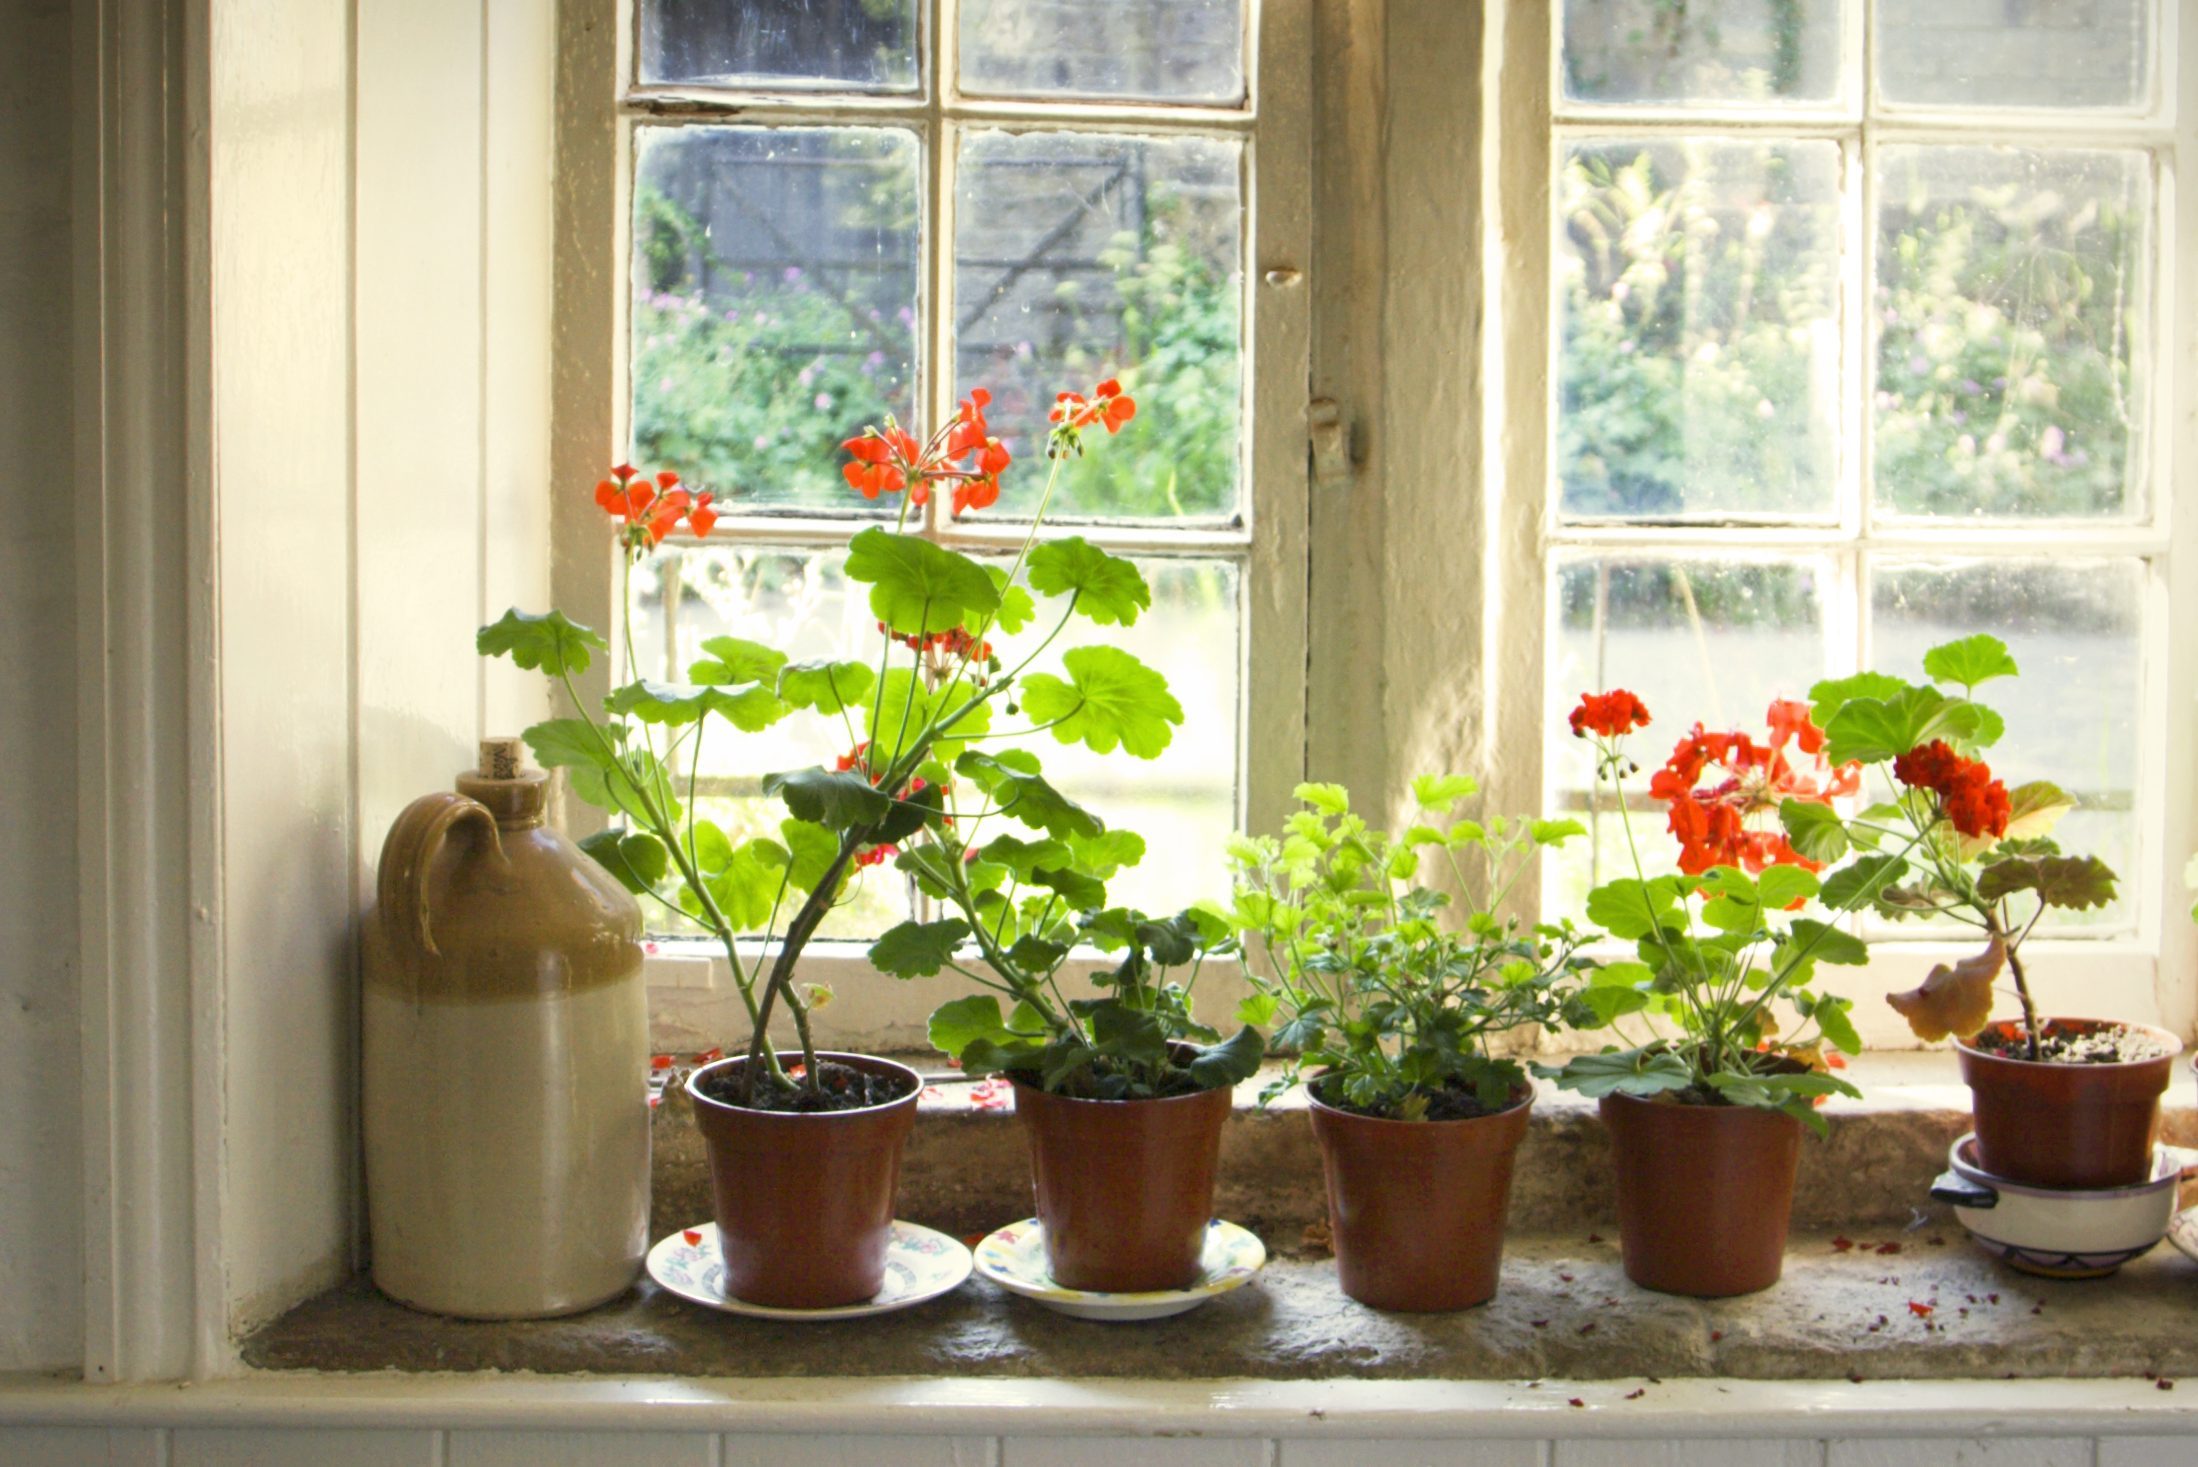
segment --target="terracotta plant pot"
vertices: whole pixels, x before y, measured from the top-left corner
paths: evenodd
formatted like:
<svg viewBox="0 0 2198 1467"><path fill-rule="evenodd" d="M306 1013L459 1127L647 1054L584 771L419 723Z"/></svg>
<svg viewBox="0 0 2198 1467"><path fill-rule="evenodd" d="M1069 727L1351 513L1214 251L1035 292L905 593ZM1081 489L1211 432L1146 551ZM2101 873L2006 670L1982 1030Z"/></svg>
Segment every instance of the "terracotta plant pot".
<svg viewBox="0 0 2198 1467"><path fill-rule="evenodd" d="M1704 1106L1612 1095L1600 1100L1600 1113L1612 1139L1623 1262L1626 1277L1642 1287L1693 1297L1720 1297L1761 1291L1781 1276L1803 1125L1777 1111L1737 1106Z"/></svg>
<svg viewBox="0 0 2198 1467"><path fill-rule="evenodd" d="M902 1150L915 1117L921 1078L905 1066L873 1056L819 1052L818 1056L872 1075L904 1076L910 1088L904 1098L882 1105L836 1112L786 1113L751 1110L710 1099L698 1088L703 1077L744 1067L745 1055L704 1066L690 1077L686 1087L708 1156L728 1294L750 1303L785 1308L826 1308L873 1298L882 1287Z"/></svg>
<svg viewBox="0 0 2198 1467"><path fill-rule="evenodd" d="M1232 1108L1233 1090L1227 1087L1161 1099L1119 1101L1085 1100L1051 1095L1019 1079L1014 1086L1015 1108L1029 1138L1036 1205L1052 1276L1059 1285L1078 1290L1133 1292L1182 1288L1196 1280L1212 1210L1221 1132Z"/></svg>
<svg viewBox="0 0 2198 1467"><path fill-rule="evenodd" d="M1979 1166L1992 1175L2036 1187L2094 1190L2140 1185L2150 1178L2159 1129L2159 1104L2182 1044L2169 1032L2142 1025L2083 1019L2044 1020L2045 1033L2080 1033L2126 1028L2158 1041L2163 1053L2142 1061L2106 1064L2068 1064L2011 1059L1979 1051L1962 1042L1957 1048L1963 1079L1971 1087ZM2004 1036L2020 1031L2017 1021L2005 1021L1989 1027Z"/></svg>
<svg viewBox="0 0 2198 1467"><path fill-rule="evenodd" d="M1348 1297L1376 1308L1405 1311L1454 1311L1487 1302L1497 1289L1515 1154L1527 1128L1533 1098L1529 1092L1508 1110L1475 1119L1410 1122L1361 1116L1311 1099L1312 1127L1323 1158L1330 1225L1341 1287Z"/></svg>

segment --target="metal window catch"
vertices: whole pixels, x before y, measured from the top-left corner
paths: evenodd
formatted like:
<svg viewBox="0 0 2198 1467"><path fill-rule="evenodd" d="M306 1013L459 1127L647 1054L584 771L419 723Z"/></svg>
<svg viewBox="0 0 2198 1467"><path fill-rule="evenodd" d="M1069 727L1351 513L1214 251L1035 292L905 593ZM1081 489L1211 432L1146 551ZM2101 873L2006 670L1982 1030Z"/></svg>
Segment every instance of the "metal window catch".
<svg viewBox="0 0 2198 1467"><path fill-rule="evenodd" d="M1347 486L1353 477L1354 469L1350 453L1349 432L1338 403L1334 399L1318 398L1308 404L1308 425L1314 483L1323 489Z"/></svg>
<svg viewBox="0 0 2198 1467"><path fill-rule="evenodd" d="M1972 1181L1949 1170L1937 1176L1930 1189L1930 1195L1935 1201L1966 1208L1984 1210L1995 1207L1999 1198L1994 1189Z"/></svg>

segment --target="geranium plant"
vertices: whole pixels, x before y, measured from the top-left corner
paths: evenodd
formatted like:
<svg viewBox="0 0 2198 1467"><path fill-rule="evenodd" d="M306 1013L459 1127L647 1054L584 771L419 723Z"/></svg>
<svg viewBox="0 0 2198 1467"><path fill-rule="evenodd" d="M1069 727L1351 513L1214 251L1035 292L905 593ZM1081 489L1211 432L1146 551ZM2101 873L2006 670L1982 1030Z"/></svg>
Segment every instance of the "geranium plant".
<svg viewBox="0 0 2198 1467"><path fill-rule="evenodd" d="M1613 1027L1624 1041L1542 1073L1589 1096L1670 1094L1686 1102L1776 1109L1824 1131L1815 1103L1828 1093L1859 1094L1831 1072L1834 1054L1859 1052L1848 1001L1811 986L1818 964L1864 964L1865 944L1830 921L1796 914L1822 892L1817 874L1829 858L1797 846L1788 831L1839 820L1831 801L1853 790L1859 770L1826 739L1805 705L1783 699L1769 706L1767 738L1694 726L1649 780L1649 794L1665 805L1667 828L1678 844L1678 873L1650 876L1643 865L1628 806L1627 780L1639 771L1627 749L1627 737L1651 722L1650 713L1634 694L1621 690L1585 696L1569 718L1574 734L1594 744L1598 779L1612 789L1633 870L1592 889L1585 910L1589 922L1635 947L1633 959L1602 965L1582 997L1597 1025ZM1667 1032L1627 1025L1660 1019Z"/></svg>
<svg viewBox="0 0 2198 1467"><path fill-rule="evenodd" d="M1923 1040L1976 1036L1990 1023L1998 978L2008 976L2023 1019L2016 1043L2025 1059L2044 1059L2044 1038L2020 953L2024 942L2049 912L2100 908L2115 898L2116 875L2098 856L2064 853L2048 834L2076 802L2055 784L2041 779L2009 789L1980 757L2005 731L2001 715L1972 697L1978 686L2019 672L2004 642L1981 634L1933 648L1922 659L1927 682L1911 683L1876 671L1819 683L1811 691L1813 715L1825 730L1827 756L1879 769L1885 798L1847 820L1799 805L1783 814L1788 837L1808 856L1826 862L1855 857L1825 882L1824 900L1839 907L1868 905L1885 919L1938 918L1968 926L1984 940L1980 951L1965 960L1935 967L1920 987L1888 998Z"/></svg>
<svg viewBox="0 0 2198 1467"><path fill-rule="evenodd" d="M1307 783L1295 790L1305 808L1290 817L1281 836L1238 837L1229 846L1236 882L1230 918L1258 993L1246 1014L1260 1023L1279 1014L1278 1045L1295 1054L1268 1094L1277 1094L1313 1071L1312 1089L1324 1104L1377 1117L1407 1121L1455 1119L1494 1113L1515 1104L1528 1080L1522 1063L1490 1047L1502 1035L1588 1021L1578 992L1592 963L1578 952L1585 935L1568 921L1530 927L1502 912L1513 887L1543 851L1585 833L1575 821L1492 817L1484 822L1457 815L1457 806L1479 792L1468 776L1427 776L1412 781L1421 820L1397 836L1370 826L1338 785ZM1418 881L1423 869L1438 859L1457 896Z"/></svg>
<svg viewBox="0 0 2198 1467"><path fill-rule="evenodd" d="M872 658L795 662L783 650L731 636L707 639L682 685L634 677L591 708L574 683L606 639L560 614L511 612L479 633L479 650L551 675L575 710L524 733L542 765L567 769L574 792L618 821L583 844L633 891L699 923L723 950L752 1025L733 1103L762 1108L832 1108L869 1102L858 1075L818 1063L809 1014L826 993L796 979L803 950L864 868L897 857L920 877L950 866L958 884L984 883L1000 872L1085 899L1141 848L1049 785L1033 752L1014 746L1048 730L1060 741L1154 757L1183 714L1160 675L1121 649L1099 643L1064 652L1058 672L1033 669L1073 619L1126 627L1150 604L1150 590L1134 566L1079 537L1038 538L1063 462L1083 452L1091 429L1115 433L1135 415L1135 402L1111 379L1090 395L1061 393L1051 413L1046 488L1021 547L1007 565L987 564L926 539L911 512L941 494L957 515L992 506L1013 456L986 423L987 393L977 390L928 438L889 421L845 442L844 482L867 500L900 497L897 523L864 528L850 540L844 574L867 590L880 632ZM762 730L794 716L810 720L827 755L810 767L767 774L761 783L787 810L775 831L740 840L697 812L693 795L708 740ZM706 536L718 515L709 495L689 493L670 472L649 476L622 465L596 487L596 500L615 522L625 575L679 525ZM939 925L910 921L887 932L873 951L891 971L940 942ZM780 1008L790 1016L802 1051L798 1068L784 1064L766 1036ZM1028 845L1004 834L977 851L973 832L996 815L1046 837ZM1011 660L999 644L1037 623L1041 597L1056 615L1025 656ZM1045 942L1058 926L1047 916L1006 940ZM627 667L636 667L629 604L621 615ZM995 727L994 710L1019 708L1027 727Z"/></svg>

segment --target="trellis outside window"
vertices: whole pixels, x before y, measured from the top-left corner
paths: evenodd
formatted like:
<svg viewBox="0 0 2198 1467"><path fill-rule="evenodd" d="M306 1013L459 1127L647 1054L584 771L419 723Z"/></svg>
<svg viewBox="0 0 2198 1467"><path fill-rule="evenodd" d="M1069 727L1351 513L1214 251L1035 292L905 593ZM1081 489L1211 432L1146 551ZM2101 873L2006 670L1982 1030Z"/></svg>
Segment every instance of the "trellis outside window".
<svg viewBox="0 0 2198 1467"><path fill-rule="evenodd" d="M2081 798L2060 836L2123 873L2121 900L2059 933L2072 1011L2148 1014L2163 948L2187 946L2171 881L2189 837L2187 780L2169 768L2170 717L2188 728L2188 651L2169 611L2190 567L2171 523L2179 442L2174 321L2177 164L2188 155L2190 118L2178 115L2178 7L2154 2L1915 6L1887 0L1792 0L1673 6L1639 0L1558 0L1513 10L1507 56L1541 65L1505 71L1505 125L1541 118L1543 146L1507 146L1505 196L1524 237L1539 206L1547 265L1513 250L1506 297L1548 303L1507 323L1511 423L1539 420L1504 462L1513 517L1536 519L1540 566L1511 569L1512 587L1544 605L1536 731L1546 800L1588 818L1596 836L1544 871L1544 909L1566 913L1623 852L1616 810L1595 805L1591 763L1564 733L1562 711L1583 691L1621 683L1642 695L1660 722L1637 740L1648 763L1693 723L1759 728L1768 701L1861 666L1917 677L1922 649L1954 635L1987 630L2009 641L2025 677L1987 691L2011 729L1991 758L2010 782L2049 775ZM1920 961L1938 934L1894 927ZM1641 798L1632 818L1661 827L1662 807Z"/></svg>
<svg viewBox="0 0 2198 1467"><path fill-rule="evenodd" d="M726 512L708 542L668 542L635 581L643 671L678 680L710 635L750 636L821 658L867 642L875 628L838 570L847 538L900 505L853 495L839 475L838 441L885 417L936 424L976 387L991 391L990 421L1019 458L997 506L958 518L938 499L921 509L927 535L974 554L1013 554L1033 510L1051 394L1117 376L1140 404L1137 422L1069 469L1046 518L1137 560L1154 588L1154 608L1118 640L1167 675L1187 717L1164 756L1130 770L1062 745L1046 761L1063 788L1149 842L1145 863L1116 883L1120 898L1171 910L1221 881L1223 837L1254 811L1278 819L1303 763L1306 289L1308 7L1300 0L780 0L735 6L668 0L591 0L564 19L559 210L585 227L560 239L558 484L585 483L611 458L676 469ZM793 727L726 743L696 792L730 831L778 818L759 776L833 753ZM601 525L573 512L557 525L559 600L610 607L616 590ZM887 866L823 928L825 937L862 938L898 919L914 896ZM667 944L666 981L706 985L706 969ZM859 962L850 945L813 962Z"/></svg>

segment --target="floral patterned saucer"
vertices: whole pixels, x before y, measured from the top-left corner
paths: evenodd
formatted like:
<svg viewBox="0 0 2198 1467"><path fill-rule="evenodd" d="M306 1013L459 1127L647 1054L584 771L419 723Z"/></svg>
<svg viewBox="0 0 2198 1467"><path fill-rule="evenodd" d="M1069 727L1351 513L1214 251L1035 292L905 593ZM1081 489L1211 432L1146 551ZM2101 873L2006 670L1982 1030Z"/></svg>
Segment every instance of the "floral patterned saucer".
<svg viewBox="0 0 2198 1467"><path fill-rule="evenodd" d="M976 1247L975 1270L1003 1288L1073 1317L1112 1322L1131 1322L1163 1318L1183 1313L1249 1282L1266 1261L1266 1250L1256 1235L1238 1225L1217 1219L1209 1224L1198 1278L1183 1289L1117 1293L1068 1289L1054 1282L1047 1267L1042 1225L1034 1217L1002 1228L985 1237Z"/></svg>
<svg viewBox="0 0 2198 1467"><path fill-rule="evenodd" d="M909 1307L949 1293L968 1278L973 1267L969 1249L943 1233L898 1219L892 1225L883 1288L871 1299L848 1305L815 1309L784 1308L749 1303L725 1294L716 1223L708 1222L670 1235L656 1243L646 1258L649 1274L665 1289L693 1302L740 1315L773 1319L814 1321L859 1318Z"/></svg>
<svg viewBox="0 0 2198 1467"><path fill-rule="evenodd" d="M2194 1261L2198 1261L2198 1206L2178 1213L2169 1224L2167 1235L2168 1241Z"/></svg>

